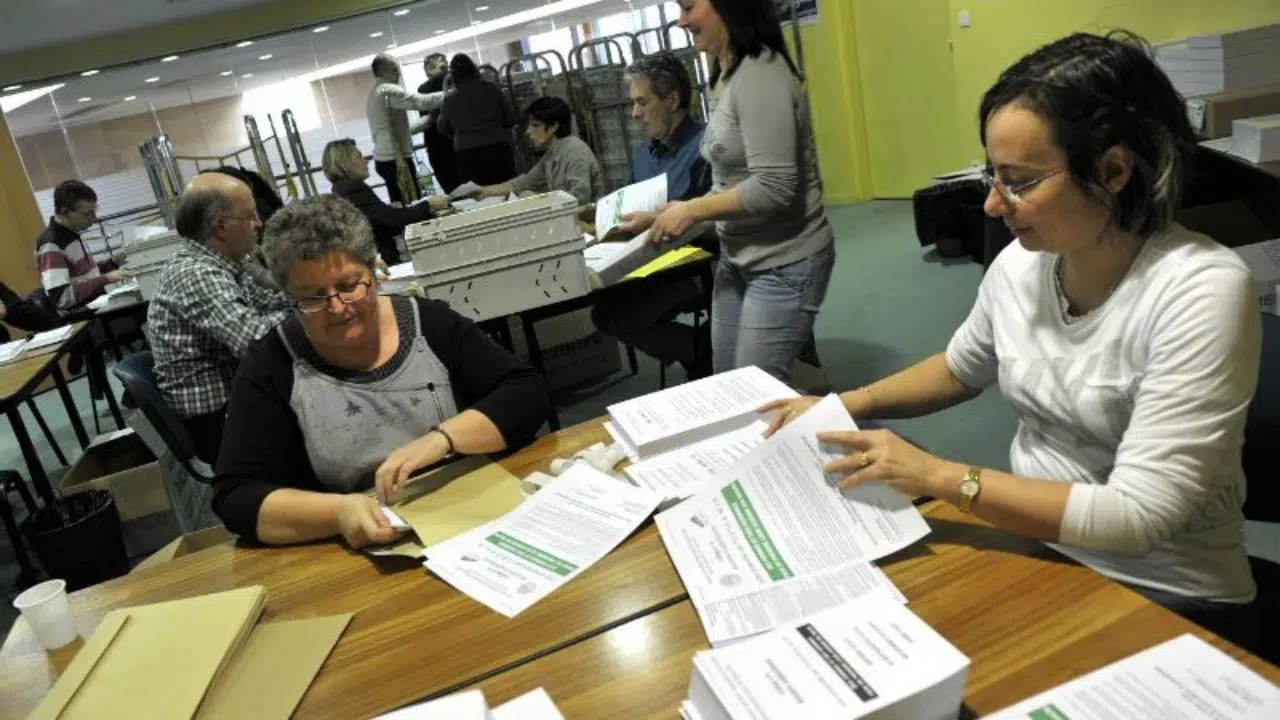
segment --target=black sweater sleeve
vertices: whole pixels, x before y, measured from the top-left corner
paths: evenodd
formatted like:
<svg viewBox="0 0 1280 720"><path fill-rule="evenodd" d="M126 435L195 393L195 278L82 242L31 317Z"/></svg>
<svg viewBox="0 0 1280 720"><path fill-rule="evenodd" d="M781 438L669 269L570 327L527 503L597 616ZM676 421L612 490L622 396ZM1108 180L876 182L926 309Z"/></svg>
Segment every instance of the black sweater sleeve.
<svg viewBox="0 0 1280 720"><path fill-rule="evenodd" d="M515 450L529 443L549 416L551 409L550 391L545 378L527 363L498 345L474 324L439 301L418 299L424 337L446 368L455 387L459 407L473 409L485 415L497 426L507 444L507 450Z"/></svg>
<svg viewBox="0 0 1280 720"><path fill-rule="evenodd" d="M375 229L381 227L392 236L402 234L408 225L428 220L434 217L434 213L426 201L408 207L398 208L383 202L369 186L361 182L343 186L341 194L354 204L369 220Z"/></svg>
<svg viewBox="0 0 1280 720"><path fill-rule="evenodd" d="M240 365L231 394L214 484L213 509L229 530L247 539L258 541L256 530L259 511L266 496L278 489L287 487L311 491L323 491L310 464L301 430L290 404L293 382L292 359L277 333L272 331L255 343Z"/></svg>

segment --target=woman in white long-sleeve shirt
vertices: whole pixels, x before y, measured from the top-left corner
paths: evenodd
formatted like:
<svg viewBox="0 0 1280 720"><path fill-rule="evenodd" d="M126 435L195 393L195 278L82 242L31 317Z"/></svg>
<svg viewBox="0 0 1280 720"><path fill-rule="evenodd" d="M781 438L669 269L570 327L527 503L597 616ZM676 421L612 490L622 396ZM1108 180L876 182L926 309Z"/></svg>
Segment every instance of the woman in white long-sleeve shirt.
<svg viewBox="0 0 1280 720"><path fill-rule="evenodd" d="M907 492L945 499L1004 529L1056 544L1058 550L1247 647L1257 643L1255 589L1243 543L1241 446L1246 412L1257 382L1261 322L1250 272L1232 251L1173 222L1186 155L1195 143L1182 100L1136 38L1077 34L1043 47L1006 70L984 98L980 111L981 135L989 159L987 213L1004 221L1019 240L1000 254L981 284L976 304L945 350L909 369L841 396L854 417L913 417L956 405L997 384L1020 418L1011 450L1012 474L933 457L884 430L832 436L849 451L832 469L847 474L846 485L882 480ZM786 406L777 421L784 423L811 403L805 399Z"/></svg>

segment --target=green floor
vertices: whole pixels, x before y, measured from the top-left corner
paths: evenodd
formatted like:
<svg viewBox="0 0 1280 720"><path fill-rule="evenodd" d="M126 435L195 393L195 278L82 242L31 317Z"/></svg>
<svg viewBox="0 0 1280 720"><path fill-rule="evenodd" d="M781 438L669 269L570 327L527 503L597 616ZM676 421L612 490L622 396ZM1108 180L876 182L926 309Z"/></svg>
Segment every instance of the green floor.
<svg viewBox="0 0 1280 720"><path fill-rule="evenodd" d="M818 322L819 351L830 383L840 390L874 380L944 348L953 330L965 318L980 282L981 267L971 262L943 261L919 246L914 234L910 203L899 201L880 201L831 209L830 218L837 234L838 256L831 289ZM919 444L942 456L990 467L1007 468L1007 449L1016 424L1009 408L994 391L972 402L928 418L896 423L897 427ZM640 371L636 376L620 375L586 391L559 398L561 421L567 425L602 415L608 404L658 389L658 369L655 363L642 358ZM52 394L39 400L42 411L66 453L78 449L61 405ZM1273 526L1249 525L1249 546L1252 553L1280 560L1280 534ZM7 538L0 537L0 595L9 595L17 571ZM26 474L25 465L10 432L0 437L0 467L15 468ZM27 421L51 473L58 463L32 422ZM76 400L91 427L87 389L82 381L75 389ZM0 607L0 632L7 632L13 612L7 599Z"/></svg>

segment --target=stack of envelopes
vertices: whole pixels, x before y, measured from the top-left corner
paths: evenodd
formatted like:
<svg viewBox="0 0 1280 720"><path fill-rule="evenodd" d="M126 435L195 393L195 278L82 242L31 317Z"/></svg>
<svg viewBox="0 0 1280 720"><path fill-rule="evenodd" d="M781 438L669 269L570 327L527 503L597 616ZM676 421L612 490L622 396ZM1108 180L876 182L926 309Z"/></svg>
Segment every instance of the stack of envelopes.
<svg viewBox="0 0 1280 720"><path fill-rule="evenodd" d="M351 614L294 621L259 622L267 594L260 585L192 598L116 610L107 614L30 718L68 720L83 718L218 718L251 717L263 719L290 717L350 621Z"/></svg>

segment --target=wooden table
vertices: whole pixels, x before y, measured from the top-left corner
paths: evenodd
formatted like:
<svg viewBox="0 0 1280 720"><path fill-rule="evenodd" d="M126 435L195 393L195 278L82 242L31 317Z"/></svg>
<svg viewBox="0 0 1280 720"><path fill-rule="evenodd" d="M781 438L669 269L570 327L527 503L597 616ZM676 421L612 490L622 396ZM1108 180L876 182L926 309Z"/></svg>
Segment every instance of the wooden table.
<svg viewBox="0 0 1280 720"><path fill-rule="evenodd" d="M365 717L425 698L447 693L686 599L686 594L651 524L574 581L511 620L478 604L427 573L415 561L383 566L332 541L291 548L244 548L227 543L75 593L71 600L83 635L88 635L108 610L258 584L267 587L266 619L293 619L354 611L355 617L300 706L296 717ZM49 654L40 649L24 622L16 623L0 654L0 716L23 716L44 696L80 644ZM548 466L551 458L575 451L607 437L598 422L581 425L545 438L501 463L518 476Z"/></svg>
<svg viewBox="0 0 1280 720"><path fill-rule="evenodd" d="M972 660L965 696L966 707L982 716L1168 639L1190 632L1211 642L1274 683L1280 683L1280 670L1083 566L1079 566L1043 546L994 529L944 503L934 502L922 508L934 532L923 543L880 564L909 599L909 607ZM543 685L567 718L673 718L688 689L692 655L708 645L692 604L686 601L629 622L574 646L478 683L492 707Z"/></svg>

